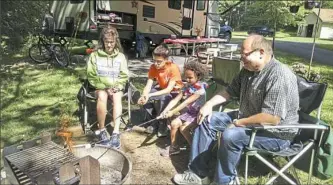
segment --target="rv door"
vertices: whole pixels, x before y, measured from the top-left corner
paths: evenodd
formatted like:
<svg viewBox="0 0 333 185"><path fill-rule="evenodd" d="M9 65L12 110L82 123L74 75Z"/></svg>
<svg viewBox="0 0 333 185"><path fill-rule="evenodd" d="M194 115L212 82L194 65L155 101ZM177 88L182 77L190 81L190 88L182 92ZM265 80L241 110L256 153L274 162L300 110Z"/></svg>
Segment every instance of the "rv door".
<svg viewBox="0 0 333 185"><path fill-rule="evenodd" d="M208 4L207 10L206 23L206 27L205 36L209 38L212 37L218 37L218 36L220 29L220 17L218 13L218 7L219 3L218 0L210 0L206 3Z"/></svg>
<svg viewBox="0 0 333 185"><path fill-rule="evenodd" d="M182 16L183 14L182 23L182 36L191 36L192 23L193 11L193 4L194 6L193 0L184 0L183 3L183 11Z"/></svg>
<svg viewBox="0 0 333 185"><path fill-rule="evenodd" d="M195 2L193 8L192 26L192 27L194 30L192 32L192 36L201 36L201 37L205 35L206 19L206 12L207 8L208 0L192 0ZM200 33L200 35L197 35L196 30L201 30Z"/></svg>

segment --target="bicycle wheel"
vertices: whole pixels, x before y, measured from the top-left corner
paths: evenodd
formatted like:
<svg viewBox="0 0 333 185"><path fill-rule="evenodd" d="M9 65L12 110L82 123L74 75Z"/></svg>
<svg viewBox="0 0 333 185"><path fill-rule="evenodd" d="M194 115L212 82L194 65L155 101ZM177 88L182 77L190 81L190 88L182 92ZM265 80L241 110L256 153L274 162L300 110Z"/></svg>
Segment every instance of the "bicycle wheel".
<svg viewBox="0 0 333 185"><path fill-rule="evenodd" d="M40 44L33 44L29 49L29 57L34 61L37 63L44 63L49 61L52 57L50 52L47 47L47 46Z"/></svg>
<svg viewBox="0 0 333 185"><path fill-rule="evenodd" d="M63 67L67 67L69 64L69 54L67 50L64 46L58 45L53 45L52 48L53 53L55 57L56 61L59 65Z"/></svg>

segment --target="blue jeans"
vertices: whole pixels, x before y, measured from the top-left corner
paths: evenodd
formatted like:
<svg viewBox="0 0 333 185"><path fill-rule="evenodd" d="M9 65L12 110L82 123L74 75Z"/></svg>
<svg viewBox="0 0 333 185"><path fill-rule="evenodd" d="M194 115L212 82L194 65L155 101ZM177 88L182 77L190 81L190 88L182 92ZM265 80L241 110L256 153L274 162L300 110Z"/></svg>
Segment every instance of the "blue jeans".
<svg viewBox="0 0 333 185"><path fill-rule="evenodd" d="M236 167L240 159L242 151L249 143L251 131L246 128L241 127L237 127L226 129L228 124L231 124L234 117L234 113L214 112L209 123L206 121L201 124L194 132L192 148L189 167L191 171L202 177L209 176L214 173L214 180L219 184L227 184L236 177ZM288 148L290 145L290 141L277 138L268 131L261 131L256 134L253 147L270 151L279 151ZM216 149L216 136L218 131L223 132L220 143L220 147ZM211 161L215 161L215 167Z"/></svg>

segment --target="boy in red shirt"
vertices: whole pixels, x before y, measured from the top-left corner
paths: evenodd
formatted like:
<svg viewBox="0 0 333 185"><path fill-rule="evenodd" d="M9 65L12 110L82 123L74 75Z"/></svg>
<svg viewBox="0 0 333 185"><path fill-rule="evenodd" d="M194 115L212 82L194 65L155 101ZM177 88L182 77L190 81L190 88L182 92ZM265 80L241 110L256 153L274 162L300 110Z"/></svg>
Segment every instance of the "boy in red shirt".
<svg viewBox="0 0 333 185"><path fill-rule="evenodd" d="M170 61L168 59L170 51L167 46L163 45L159 45L153 52L153 60L154 64L151 65L148 74L148 80L144 89L142 95L138 101L138 104L143 105L145 109L149 114L153 118L160 114L173 97L175 97L179 91L183 86L181 75L179 68L177 65ZM158 137L162 137L167 135L167 127L166 120L160 120L157 126L158 130L157 135ZM153 87L153 84L156 79L157 85Z"/></svg>

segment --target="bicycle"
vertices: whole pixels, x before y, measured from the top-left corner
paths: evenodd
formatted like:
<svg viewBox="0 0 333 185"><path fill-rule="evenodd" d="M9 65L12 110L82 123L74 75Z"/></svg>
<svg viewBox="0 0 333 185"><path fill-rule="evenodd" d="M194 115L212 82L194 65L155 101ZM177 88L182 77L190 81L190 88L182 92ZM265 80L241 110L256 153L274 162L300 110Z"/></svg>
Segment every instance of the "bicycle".
<svg viewBox="0 0 333 185"><path fill-rule="evenodd" d="M33 44L29 49L29 57L34 61L37 63L44 63L49 61L54 58L57 63L61 66L66 68L69 64L70 58L69 59L69 54L67 50L64 46L59 43L60 44L51 43L51 40L40 34L38 34L38 42L37 44Z"/></svg>

